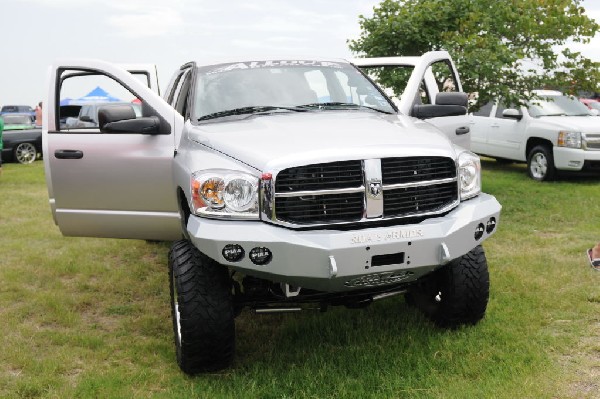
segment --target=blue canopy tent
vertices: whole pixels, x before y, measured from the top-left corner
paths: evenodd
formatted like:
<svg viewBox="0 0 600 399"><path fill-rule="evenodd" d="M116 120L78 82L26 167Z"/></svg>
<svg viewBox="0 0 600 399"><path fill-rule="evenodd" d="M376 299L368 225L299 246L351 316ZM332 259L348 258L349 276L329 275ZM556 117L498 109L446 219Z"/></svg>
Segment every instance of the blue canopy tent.
<svg viewBox="0 0 600 399"><path fill-rule="evenodd" d="M76 99L69 98L65 98L60 101L60 106L67 105L82 105L87 103L98 102L120 102L121 100L117 98L112 96L102 88L98 86L97 87L84 96Z"/></svg>

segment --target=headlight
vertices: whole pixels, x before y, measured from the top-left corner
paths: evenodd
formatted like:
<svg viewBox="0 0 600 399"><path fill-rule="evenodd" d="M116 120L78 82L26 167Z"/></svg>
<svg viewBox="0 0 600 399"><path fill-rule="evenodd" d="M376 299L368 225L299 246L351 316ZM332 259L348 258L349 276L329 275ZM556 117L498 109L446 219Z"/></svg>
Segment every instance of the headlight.
<svg viewBox="0 0 600 399"><path fill-rule="evenodd" d="M197 215L211 217L221 217L233 219L258 219L258 178L245 173L227 170L210 170L193 173L191 177L191 184L192 212Z"/></svg>
<svg viewBox="0 0 600 399"><path fill-rule="evenodd" d="M462 201L477 195L481 192L481 167L480 158L472 152L464 151L458 157L459 169L459 173L460 195Z"/></svg>
<svg viewBox="0 0 600 399"><path fill-rule="evenodd" d="M560 131L558 135L557 144L559 147L580 148L582 147L582 141L581 132L564 131Z"/></svg>

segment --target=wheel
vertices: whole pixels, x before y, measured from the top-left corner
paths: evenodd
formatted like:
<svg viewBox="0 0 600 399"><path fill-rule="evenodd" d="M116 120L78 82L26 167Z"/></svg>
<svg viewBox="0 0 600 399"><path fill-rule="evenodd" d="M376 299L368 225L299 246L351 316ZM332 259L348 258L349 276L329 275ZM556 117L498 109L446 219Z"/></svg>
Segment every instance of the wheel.
<svg viewBox="0 0 600 399"><path fill-rule="evenodd" d="M527 159L528 175L533 179L539 181L546 181L553 180L556 175L556 171L553 158L552 148L546 145L537 145L530 152Z"/></svg>
<svg viewBox="0 0 600 399"><path fill-rule="evenodd" d="M169 272L173 326L178 366L186 373L192 375L202 372L221 370L229 366L233 360L235 348L235 334L234 313L230 279L227 269L204 255L187 240L180 240L173 244L169 253Z"/></svg>
<svg viewBox="0 0 600 399"><path fill-rule="evenodd" d="M484 317L489 297L489 276L486 258L482 247L478 246L468 253L437 270L422 283L414 287L407 295L408 302L415 305L419 309L439 327L450 328L455 328L465 324L476 324Z"/></svg>
<svg viewBox="0 0 600 399"><path fill-rule="evenodd" d="M37 151L34 145L30 143L20 143L14 150L14 157L16 161L22 164L29 164L36 160L37 156Z"/></svg>

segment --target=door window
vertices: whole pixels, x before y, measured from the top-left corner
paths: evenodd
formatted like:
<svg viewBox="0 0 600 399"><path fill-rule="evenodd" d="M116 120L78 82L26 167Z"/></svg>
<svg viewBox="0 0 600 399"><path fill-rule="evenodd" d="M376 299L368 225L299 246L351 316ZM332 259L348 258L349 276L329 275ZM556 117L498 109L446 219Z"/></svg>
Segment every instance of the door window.
<svg viewBox="0 0 600 399"><path fill-rule="evenodd" d="M474 112L473 115L478 116L486 117L490 117L490 114L494 104L493 101L491 101L481 107L480 108L480 109Z"/></svg>
<svg viewBox="0 0 600 399"><path fill-rule="evenodd" d="M99 133L98 118L98 110L107 105L129 105L137 117L143 116L142 103L134 93L110 76L90 71L76 70L64 70L61 74L61 81L59 95L60 100L56 114L60 118L59 130L86 129L91 133ZM81 107L81 116L87 116L85 124L81 122L80 118L73 117L72 112L73 106Z"/></svg>
<svg viewBox="0 0 600 399"><path fill-rule="evenodd" d="M442 60L431 64L430 69L435 79L438 88L438 92L457 92L459 87L458 84L457 79L450 63L448 60Z"/></svg>

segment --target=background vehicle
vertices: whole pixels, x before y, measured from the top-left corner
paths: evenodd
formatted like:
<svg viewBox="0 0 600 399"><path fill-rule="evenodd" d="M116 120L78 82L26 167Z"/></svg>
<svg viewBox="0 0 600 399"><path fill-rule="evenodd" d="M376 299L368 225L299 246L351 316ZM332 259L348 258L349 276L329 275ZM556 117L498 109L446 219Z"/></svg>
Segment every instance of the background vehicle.
<svg viewBox="0 0 600 399"><path fill-rule="evenodd" d="M541 98L533 100L526 106L519 109L508 108L501 102L487 104L471 116L471 148L474 152L504 161L528 162L528 175L537 181L551 180L556 177L558 171L587 171L600 172L600 127L598 121L586 106L576 99L555 91L535 91Z"/></svg>
<svg viewBox="0 0 600 399"><path fill-rule="evenodd" d="M35 119L35 112L32 107L24 105L6 105L2 107L0 111L0 115L13 114L11 113L28 114L32 121L36 120Z"/></svg>
<svg viewBox="0 0 600 399"><path fill-rule="evenodd" d="M40 128L35 128L32 120L28 114L9 113L2 116L4 123L3 142L2 159L7 162L13 160L23 164L27 164L36 160L42 153L42 132Z"/></svg>
<svg viewBox="0 0 600 399"><path fill-rule="evenodd" d="M99 61L69 60L52 65L47 97L48 115L44 125L45 166L51 209L63 235L174 240L169 256L169 279L174 338L178 362L183 371L191 374L224 368L231 363L235 349L235 316L245 307L264 313L343 305L353 309L390 296L404 294L439 326L452 328L483 319L489 296L489 274L481 243L495 232L501 208L494 197L481 192L480 158L450 140L432 124L400 113L386 95L352 64L342 60L290 59L253 60L213 65L185 64L175 72L163 99L120 67ZM115 94L119 99L140 99L142 115L137 117L131 104L105 105L98 112L99 126L86 129L61 129L57 89L91 71L116 81L125 92ZM411 112L426 119L467 115L465 93L437 93L430 104L413 104ZM430 84L431 64L445 58L452 65L447 53L428 53L415 62L410 81L417 81L402 94L416 100L419 88ZM453 131L452 139L461 140Z"/></svg>
<svg viewBox="0 0 600 399"><path fill-rule="evenodd" d="M597 99L588 99L580 98L579 100L589 108L589 109L599 111L595 113L597 116L600 115L600 101Z"/></svg>

